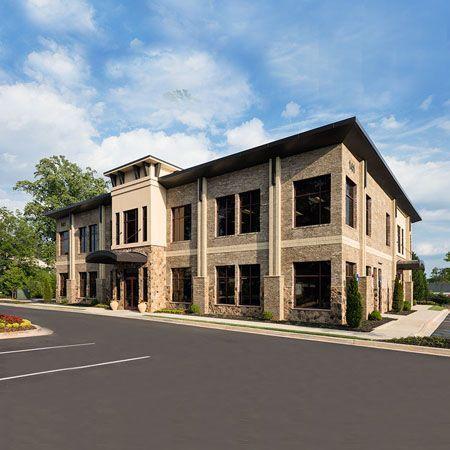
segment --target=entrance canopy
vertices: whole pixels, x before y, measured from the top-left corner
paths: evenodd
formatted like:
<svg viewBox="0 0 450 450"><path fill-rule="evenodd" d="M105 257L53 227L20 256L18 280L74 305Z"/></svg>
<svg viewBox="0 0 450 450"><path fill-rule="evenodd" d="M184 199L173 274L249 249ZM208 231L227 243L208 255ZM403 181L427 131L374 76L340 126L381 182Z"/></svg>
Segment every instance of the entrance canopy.
<svg viewBox="0 0 450 450"><path fill-rule="evenodd" d="M89 263L112 264L115 265L123 263L132 263L140 265L147 263L147 256L139 252L113 251L101 250L90 253L86 257L86 262Z"/></svg>
<svg viewBox="0 0 450 450"><path fill-rule="evenodd" d="M410 260L408 261L397 261L397 269L398 271L407 270L424 270L424 265L422 261L418 260Z"/></svg>

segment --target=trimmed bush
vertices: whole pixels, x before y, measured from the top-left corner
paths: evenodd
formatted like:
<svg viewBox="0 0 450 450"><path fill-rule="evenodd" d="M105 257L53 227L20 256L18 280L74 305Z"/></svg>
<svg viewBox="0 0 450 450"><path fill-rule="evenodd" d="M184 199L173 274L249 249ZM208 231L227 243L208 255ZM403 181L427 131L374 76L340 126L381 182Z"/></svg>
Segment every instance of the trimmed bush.
<svg viewBox="0 0 450 450"><path fill-rule="evenodd" d="M156 313L160 313L175 314L185 314L185 310L184 309L170 308L162 308L164 309L157 310Z"/></svg>
<svg viewBox="0 0 450 450"><path fill-rule="evenodd" d="M201 313L200 308L197 304L191 304L188 309L188 313L191 314L199 314Z"/></svg>
<svg viewBox="0 0 450 450"><path fill-rule="evenodd" d="M381 311L375 310L369 314L368 319L374 321L378 321L382 320L382 317L380 312Z"/></svg>
<svg viewBox="0 0 450 450"><path fill-rule="evenodd" d="M403 311L411 311L411 303L408 301L404 301L403 307Z"/></svg>
<svg viewBox="0 0 450 450"><path fill-rule="evenodd" d="M47 303L51 302L53 297L53 293L49 278L48 277L44 277L42 281L42 289L43 301Z"/></svg>
<svg viewBox="0 0 450 450"><path fill-rule="evenodd" d="M263 311L262 316L263 320L264 320L268 321L273 320L273 313L269 311Z"/></svg>
<svg viewBox="0 0 450 450"><path fill-rule="evenodd" d="M362 319L362 298L359 292L358 287L358 283L355 275L348 283L346 292L347 292L346 320L349 327L353 328L357 328L360 324Z"/></svg>
<svg viewBox="0 0 450 450"><path fill-rule="evenodd" d="M392 307L393 311L397 312L401 312L403 310L404 304L404 295L402 283L398 277L396 277L394 285L393 298L393 302Z"/></svg>
<svg viewBox="0 0 450 450"><path fill-rule="evenodd" d="M450 304L450 297L448 297L442 293L438 293L440 294L432 294L428 299L436 304L441 305Z"/></svg>

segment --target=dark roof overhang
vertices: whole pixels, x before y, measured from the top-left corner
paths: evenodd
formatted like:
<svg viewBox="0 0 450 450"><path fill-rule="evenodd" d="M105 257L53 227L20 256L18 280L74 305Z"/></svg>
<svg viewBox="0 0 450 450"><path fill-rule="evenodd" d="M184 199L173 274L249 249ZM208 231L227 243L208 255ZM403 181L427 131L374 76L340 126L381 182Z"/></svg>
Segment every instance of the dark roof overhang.
<svg viewBox="0 0 450 450"><path fill-rule="evenodd" d="M407 260L403 261L399 260L396 265L398 271L406 270L424 270L424 263L420 260Z"/></svg>
<svg viewBox="0 0 450 450"><path fill-rule="evenodd" d="M111 193L106 193L91 198L89 199L72 204L66 207L61 208L44 213L45 216L50 217L56 219L67 216L72 213L77 213L89 210L102 205L111 205Z"/></svg>
<svg viewBox="0 0 450 450"><path fill-rule="evenodd" d="M282 158L310 151L316 149L343 143L358 159L366 161L368 171L392 199L396 199L398 207L411 217L412 222L420 221L421 217L415 209L376 147L355 117L347 119L330 124L234 154L164 176L159 178L159 182L167 188L171 188L186 184L191 183L202 177L210 178L234 171L250 167L267 162L271 158L278 157Z"/></svg>
<svg viewBox="0 0 450 450"><path fill-rule="evenodd" d="M90 253L86 257L86 262L89 263L112 264L114 265L122 263L128 263L141 265L147 263L147 256L139 252L113 251L101 250Z"/></svg>

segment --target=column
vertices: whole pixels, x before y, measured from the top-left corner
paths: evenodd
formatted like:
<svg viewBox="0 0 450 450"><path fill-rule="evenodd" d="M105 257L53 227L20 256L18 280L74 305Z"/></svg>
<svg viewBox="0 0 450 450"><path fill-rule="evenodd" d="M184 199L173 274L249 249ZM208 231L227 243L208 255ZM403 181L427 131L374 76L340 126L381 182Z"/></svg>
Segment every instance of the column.
<svg viewBox="0 0 450 450"><path fill-rule="evenodd" d="M269 275L264 277L264 311L272 314L274 320L284 320L284 278L281 274L281 161L278 156L277 158L272 158L269 162L269 244Z"/></svg>

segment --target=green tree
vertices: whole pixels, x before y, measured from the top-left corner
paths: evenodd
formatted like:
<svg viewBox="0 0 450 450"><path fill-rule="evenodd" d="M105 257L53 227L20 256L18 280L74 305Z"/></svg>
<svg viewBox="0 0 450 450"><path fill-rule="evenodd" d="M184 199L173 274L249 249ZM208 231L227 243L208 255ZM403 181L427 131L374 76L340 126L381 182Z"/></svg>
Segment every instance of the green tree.
<svg viewBox="0 0 450 450"><path fill-rule="evenodd" d="M399 278L400 277L396 277L394 286L393 297L393 302L392 307L395 312L401 312L403 309L404 301L404 297L403 286Z"/></svg>
<svg viewBox="0 0 450 450"><path fill-rule="evenodd" d="M356 328L360 325L362 318L362 298L360 293L358 289L358 283L355 275L347 284L346 293L347 298L346 313L346 319L348 326L352 328Z"/></svg>
<svg viewBox="0 0 450 450"><path fill-rule="evenodd" d="M106 192L109 184L102 178L97 177L95 171L88 167L84 170L76 164L69 161L63 156L54 156L41 159L36 165L33 180L21 180L16 183L15 189L29 194L32 198L26 205L24 209L25 216L34 225L38 238L38 245L37 252L40 258L48 263L53 263L55 256L55 248L54 243L56 230L55 221L44 216L44 212L64 207Z"/></svg>
<svg viewBox="0 0 450 450"><path fill-rule="evenodd" d="M428 284L426 276L424 270L412 270L413 292L413 297L416 302L420 302L425 301L428 297ZM419 260L419 258L413 251L412 256L412 260Z"/></svg>

